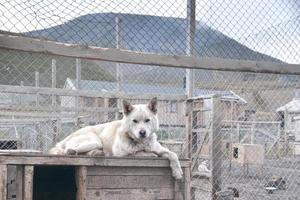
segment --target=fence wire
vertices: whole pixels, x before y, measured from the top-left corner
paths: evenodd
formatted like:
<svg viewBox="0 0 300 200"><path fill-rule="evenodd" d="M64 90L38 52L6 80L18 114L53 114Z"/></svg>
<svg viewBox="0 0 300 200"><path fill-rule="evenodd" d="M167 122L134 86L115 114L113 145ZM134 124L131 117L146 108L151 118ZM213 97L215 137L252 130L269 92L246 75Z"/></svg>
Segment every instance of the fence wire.
<svg viewBox="0 0 300 200"><path fill-rule="evenodd" d="M26 149L37 150L46 153L55 143L81 127L112 121L120 117L120 101L127 98L133 103L147 103L149 99L143 98L132 98L132 95L168 97L159 99L158 114L160 121L160 129L157 133L160 142L181 157L190 156L192 163L192 178L191 183L192 199L216 199L211 193L228 198L234 196L238 199L275 199L282 200L299 199L300 171L300 92L300 75L239 72L230 72L198 69L193 71L193 90L191 99L182 98L186 93L187 87L186 70L182 68L129 64L55 56L44 53L25 52L0 48L0 149ZM118 48L142 52L148 52L160 54L185 55L190 32L187 21L187 1L166 0L154 1L63 1L57 0L37 1L18 0L0 2L0 34L20 35L66 43L109 48ZM242 60L267 61L275 64L282 63L300 64L300 37L300 5L298 1L270 0L238 1L196 0L196 22L194 55L198 57L211 57ZM102 96L106 93L115 93L114 97ZM121 98L117 96L121 93L126 95Z"/></svg>

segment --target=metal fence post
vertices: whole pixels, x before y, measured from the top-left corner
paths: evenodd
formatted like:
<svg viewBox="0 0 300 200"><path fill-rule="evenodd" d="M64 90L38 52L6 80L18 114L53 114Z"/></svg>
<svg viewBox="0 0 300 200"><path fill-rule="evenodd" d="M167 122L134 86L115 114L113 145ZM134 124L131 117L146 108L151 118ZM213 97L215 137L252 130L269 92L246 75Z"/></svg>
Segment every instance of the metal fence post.
<svg viewBox="0 0 300 200"><path fill-rule="evenodd" d="M121 26L122 21L118 15L115 19L116 27L116 48L119 49L122 47L122 43ZM121 90L121 74L120 67L119 63L116 63L116 75L117 87L117 91L120 92ZM121 100L119 99L117 99L117 105L118 111L117 111L115 116L116 120L119 119L119 112L121 109Z"/></svg>
<svg viewBox="0 0 300 200"><path fill-rule="evenodd" d="M211 153L211 164L212 174L211 178L212 190L212 200L216 200L218 199L217 194L217 192L221 191L222 180L221 175L222 177L222 161L223 157L222 150L222 142L221 125L222 127L221 118L221 112L220 108L221 104L220 97L219 95L214 95L212 98L212 131L210 137L210 141L211 145L210 149Z"/></svg>
<svg viewBox="0 0 300 200"><path fill-rule="evenodd" d="M187 14L186 18L187 26L186 35L187 33L186 42L186 54L190 56L194 54L195 40L195 6L196 8L195 0L188 0L187 3ZM192 105L192 101L188 100L186 104L186 143L187 141L186 149L187 153L185 156L192 159L192 123L193 119ZM193 70L191 69L186 69L185 85L186 89L186 93L189 99L193 96ZM194 194L192 194L191 186L190 181L191 183L191 170L190 168L186 168L185 173L189 180L186 180L187 183L185 188L186 194L185 196L187 200L191 199Z"/></svg>

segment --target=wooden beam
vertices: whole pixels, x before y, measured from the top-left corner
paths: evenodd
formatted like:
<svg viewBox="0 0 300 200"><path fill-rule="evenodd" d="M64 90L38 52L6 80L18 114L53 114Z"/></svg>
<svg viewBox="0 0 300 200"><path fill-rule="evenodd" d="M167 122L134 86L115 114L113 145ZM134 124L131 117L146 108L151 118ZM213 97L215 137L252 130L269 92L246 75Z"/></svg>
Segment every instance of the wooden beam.
<svg viewBox="0 0 300 200"><path fill-rule="evenodd" d="M152 98L155 96L160 100L166 100L183 101L186 99L186 95L160 94L154 94L156 93L150 94L130 93L120 92L94 91L78 90L74 90L57 88L39 87L39 88L27 86L18 86L0 85L0 92L5 93L31 94L36 94L38 93L44 95L52 95L54 94L58 96L71 96L75 97L80 96L88 97L101 98L113 98L130 99L134 99L147 100Z"/></svg>
<svg viewBox="0 0 300 200"><path fill-rule="evenodd" d="M86 183L87 173L87 167L85 166L78 166L80 167L76 167L75 176L77 191L76 196L76 200L84 200L88 199L86 197L87 193L86 189L87 187Z"/></svg>
<svg viewBox="0 0 300 200"><path fill-rule="evenodd" d="M7 200L7 165L2 165L1 163L0 168L0 175L1 173L0 178L0 200Z"/></svg>
<svg viewBox="0 0 300 200"><path fill-rule="evenodd" d="M211 57L182 56L180 55L163 55L130 51L126 50L84 46L80 45L69 44L56 42L21 36L2 34L0 34L0 48L5 49L17 50L29 52L46 53L51 55L55 55L78 58L87 59L99 60L135 64L150 65L196 69L218 70L225 71L256 72L257 73L288 74L300 75L300 65L298 64L277 63L258 61L227 59Z"/></svg>
<svg viewBox="0 0 300 200"><path fill-rule="evenodd" d="M56 156L51 155L17 154L4 154L4 153L0 155L0 165L4 164L21 165L70 165L74 166L78 165L87 166L108 166L131 167L137 167L141 166L154 167L169 167L169 160L164 158L154 157L124 157L120 158L116 157L99 157L77 156ZM183 168L190 166L190 162L185 159L181 159L180 162Z"/></svg>
<svg viewBox="0 0 300 200"><path fill-rule="evenodd" d="M16 200L23 200L23 183L24 171L24 167L23 165L20 165L16 166Z"/></svg>
<svg viewBox="0 0 300 200"><path fill-rule="evenodd" d="M24 178L23 195L23 200L32 200L33 198L33 182L34 170L34 166L25 166L24 169Z"/></svg>
<svg viewBox="0 0 300 200"><path fill-rule="evenodd" d="M14 111L41 112L49 112L53 113L57 112L75 112L76 110L76 109L80 112L94 112L92 113L101 112L115 112L119 110L117 108L113 108L95 107L97 108L91 107L79 107L78 109L75 107L67 107L49 106L45 106L41 107L26 105L27 106L21 105L0 105L0 108L2 112L5 111ZM1 119L0 122L1 124Z"/></svg>

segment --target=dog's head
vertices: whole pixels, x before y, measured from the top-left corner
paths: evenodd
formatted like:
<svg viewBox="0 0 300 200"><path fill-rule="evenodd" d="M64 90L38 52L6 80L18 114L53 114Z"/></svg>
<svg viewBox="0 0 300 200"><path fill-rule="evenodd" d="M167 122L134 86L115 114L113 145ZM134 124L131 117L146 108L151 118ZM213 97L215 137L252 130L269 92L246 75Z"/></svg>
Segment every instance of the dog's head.
<svg viewBox="0 0 300 200"><path fill-rule="evenodd" d="M158 130L159 126L159 124L157 116L157 98L152 98L148 104L131 105L130 103L124 100L123 103L123 115L124 125L130 137L136 140L141 140L147 138L152 135L152 133Z"/></svg>

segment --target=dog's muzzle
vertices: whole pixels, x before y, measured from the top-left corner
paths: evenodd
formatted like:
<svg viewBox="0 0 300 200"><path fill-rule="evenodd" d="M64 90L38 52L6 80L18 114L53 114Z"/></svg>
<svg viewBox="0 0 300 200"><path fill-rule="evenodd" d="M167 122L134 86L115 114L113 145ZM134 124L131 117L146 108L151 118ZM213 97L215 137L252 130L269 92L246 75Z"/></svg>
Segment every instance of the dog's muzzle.
<svg viewBox="0 0 300 200"><path fill-rule="evenodd" d="M146 131L144 130L140 130L139 132L140 138L145 138L146 136Z"/></svg>

